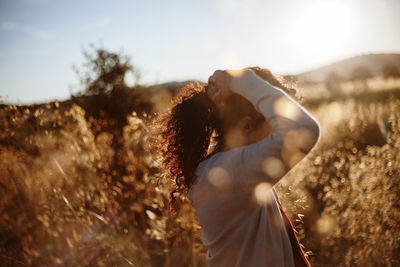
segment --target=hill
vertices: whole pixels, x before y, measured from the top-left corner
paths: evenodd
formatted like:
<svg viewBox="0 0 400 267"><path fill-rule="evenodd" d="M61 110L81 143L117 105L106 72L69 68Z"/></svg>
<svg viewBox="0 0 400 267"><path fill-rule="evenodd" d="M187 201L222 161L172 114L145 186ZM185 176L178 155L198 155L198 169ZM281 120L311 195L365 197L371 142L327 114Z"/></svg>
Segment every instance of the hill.
<svg viewBox="0 0 400 267"><path fill-rule="evenodd" d="M367 54L356 56L335 62L325 66L315 69L304 72L296 75L297 80L304 83L311 82L324 82L328 75L334 72L342 77L347 78L355 68L362 66L366 67L370 70L373 75L381 75L381 71L383 66L388 63L393 64L399 68L400 68L400 54L390 53L385 54Z"/></svg>

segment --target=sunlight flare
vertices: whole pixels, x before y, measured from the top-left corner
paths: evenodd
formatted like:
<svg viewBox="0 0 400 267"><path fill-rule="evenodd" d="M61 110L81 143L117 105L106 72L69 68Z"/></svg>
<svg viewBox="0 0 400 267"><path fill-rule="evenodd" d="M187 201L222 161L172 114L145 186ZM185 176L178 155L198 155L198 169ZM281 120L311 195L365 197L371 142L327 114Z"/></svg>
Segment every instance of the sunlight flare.
<svg viewBox="0 0 400 267"><path fill-rule="evenodd" d="M274 106L274 109L277 114L285 118L291 119L294 120L299 116L298 110L299 110L295 103L292 102L285 97L280 97L276 102Z"/></svg>
<svg viewBox="0 0 400 267"><path fill-rule="evenodd" d="M321 217L317 222L317 231L322 234L325 234L331 231L332 231L335 226L335 222L334 221L331 217L327 216L323 216L325 217Z"/></svg>
<svg viewBox="0 0 400 267"><path fill-rule="evenodd" d="M258 184L257 184L254 190L254 196L256 200L257 203L261 205L269 203L273 200L273 197L271 189L272 189L272 184L266 182L262 182Z"/></svg>
<svg viewBox="0 0 400 267"><path fill-rule="evenodd" d="M293 20L292 33L289 35L291 40L300 51L307 52L308 56L315 60L328 54L337 55L339 49L349 48L352 44L352 40L356 35L358 16L357 10L350 3L342 1L327 1L312 2L308 5L305 5L296 15Z"/></svg>
<svg viewBox="0 0 400 267"><path fill-rule="evenodd" d="M282 177L285 171L285 169L284 165L281 160L276 157L269 157L265 159L262 164L262 168L265 174L266 174L272 178L277 178Z"/></svg>
<svg viewBox="0 0 400 267"><path fill-rule="evenodd" d="M224 168L220 167L215 167L211 169L208 174L208 179L210 183L214 186L219 189L229 189L231 186L231 178L229 174Z"/></svg>

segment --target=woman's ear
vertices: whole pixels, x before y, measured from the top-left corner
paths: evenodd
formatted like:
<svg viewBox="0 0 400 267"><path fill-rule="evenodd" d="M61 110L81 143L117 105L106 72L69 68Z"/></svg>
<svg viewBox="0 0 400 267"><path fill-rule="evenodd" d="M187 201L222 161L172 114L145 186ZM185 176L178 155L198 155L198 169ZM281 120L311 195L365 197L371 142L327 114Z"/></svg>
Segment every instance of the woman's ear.
<svg viewBox="0 0 400 267"><path fill-rule="evenodd" d="M254 127L253 118L250 117L250 116L246 116L241 119L240 120L238 124L238 128L240 129L243 134L247 136L254 131Z"/></svg>

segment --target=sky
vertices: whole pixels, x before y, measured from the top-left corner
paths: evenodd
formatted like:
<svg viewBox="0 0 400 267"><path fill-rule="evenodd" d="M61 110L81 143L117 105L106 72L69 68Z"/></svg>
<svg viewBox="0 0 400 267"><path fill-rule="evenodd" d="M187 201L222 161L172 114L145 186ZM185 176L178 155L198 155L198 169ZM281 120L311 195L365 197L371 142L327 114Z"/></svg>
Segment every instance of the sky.
<svg viewBox="0 0 400 267"><path fill-rule="evenodd" d="M400 53L400 1L396 0L210 0L194 1L188 0L174 1L154 0L150 1L128 0L103 1L99 0L0 0L0 101L28 104L65 99L82 89L79 85L79 79L72 66L85 71L83 49L90 50L90 44L115 52L120 52L129 56L133 66L141 72L141 80L127 79L128 84L139 83L144 85L193 79L205 81L217 69L231 69L258 65L280 74L296 74L352 56L371 53Z"/></svg>

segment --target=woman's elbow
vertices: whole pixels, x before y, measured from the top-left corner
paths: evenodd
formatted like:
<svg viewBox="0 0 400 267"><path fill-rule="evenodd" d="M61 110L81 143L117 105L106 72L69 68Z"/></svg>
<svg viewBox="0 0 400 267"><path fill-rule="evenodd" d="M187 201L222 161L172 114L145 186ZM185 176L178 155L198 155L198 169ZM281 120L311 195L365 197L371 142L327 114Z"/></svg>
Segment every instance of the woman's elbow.
<svg viewBox="0 0 400 267"><path fill-rule="evenodd" d="M302 152L304 156L314 148L318 142L320 138L320 134L321 130L318 122L314 120L310 121L312 122L306 124L301 127L296 129L292 134L289 133L287 137L291 139L291 142L284 143L289 144L293 152L297 150L297 151Z"/></svg>
<svg viewBox="0 0 400 267"><path fill-rule="evenodd" d="M280 153L282 161L288 170L292 169L297 163L307 156L311 150L315 147L318 142L320 138L320 128L318 123L316 123L311 125L303 126L295 130L289 131L285 137L283 142L282 149L281 153Z"/></svg>

